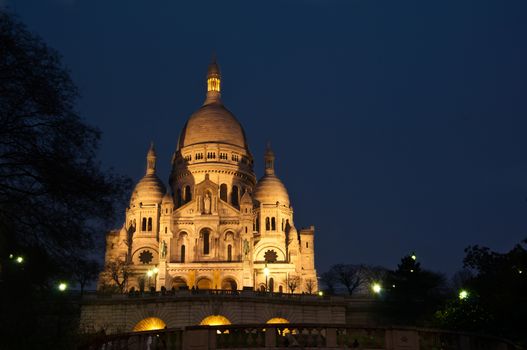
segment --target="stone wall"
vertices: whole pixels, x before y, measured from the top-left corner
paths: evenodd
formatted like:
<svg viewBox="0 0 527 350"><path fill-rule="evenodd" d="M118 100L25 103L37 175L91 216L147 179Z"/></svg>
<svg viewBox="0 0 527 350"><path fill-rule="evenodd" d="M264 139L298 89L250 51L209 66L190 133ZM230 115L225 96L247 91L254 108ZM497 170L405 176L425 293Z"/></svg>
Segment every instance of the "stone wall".
<svg viewBox="0 0 527 350"><path fill-rule="evenodd" d="M292 323L308 323L341 324L346 323L346 307L347 303L344 298L332 297L321 297L313 295L272 295L253 292L242 292L235 294L211 294L205 293L193 294L189 291L181 291L171 295L162 295L158 293L154 295L130 296L126 295L100 296L89 294L84 298L81 310L80 331L90 333L104 330L107 334L128 332L132 331L137 323L146 318L153 317L159 318L166 324L167 328L174 328L199 325L204 318L213 315L223 315L234 325L249 324L264 324L271 318L283 318Z"/></svg>

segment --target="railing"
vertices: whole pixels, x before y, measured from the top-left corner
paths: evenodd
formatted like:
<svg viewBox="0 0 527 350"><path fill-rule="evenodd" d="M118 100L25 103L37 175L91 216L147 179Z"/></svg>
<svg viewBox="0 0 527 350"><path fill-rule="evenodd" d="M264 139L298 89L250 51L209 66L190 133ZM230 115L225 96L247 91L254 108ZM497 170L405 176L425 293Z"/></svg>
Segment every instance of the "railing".
<svg viewBox="0 0 527 350"><path fill-rule="evenodd" d="M427 329L413 328L351 327L343 325L303 324L260 324L256 325L194 326L183 329L167 329L155 331L139 332L97 337L92 338L86 346L80 346L82 350L140 350L219 349L274 349L294 347L308 349L345 349L349 348L375 350L396 350L400 349L409 350L514 350L516 346L505 340L483 335Z"/></svg>
<svg viewBox="0 0 527 350"><path fill-rule="evenodd" d="M339 296L321 296L314 294L296 294L288 293L268 292L245 290L197 289L186 289L184 290L148 291L134 291L122 294L111 294L95 292L85 292L83 296L83 300L126 299L157 298L172 298L215 295L213 296L238 297L272 298L284 299L305 300L314 300L345 299L345 297Z"/></svg>

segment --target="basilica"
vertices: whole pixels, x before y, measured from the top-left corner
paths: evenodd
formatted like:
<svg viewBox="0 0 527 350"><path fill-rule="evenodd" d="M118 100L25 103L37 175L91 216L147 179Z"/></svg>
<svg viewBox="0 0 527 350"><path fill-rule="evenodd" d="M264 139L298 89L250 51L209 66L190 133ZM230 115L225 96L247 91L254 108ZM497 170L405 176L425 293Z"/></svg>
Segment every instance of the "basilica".
<svg viewBox="0 0 527 350"><path fill-rule="evenodd" d="M105 265L119 261L125 264L129 274L126 289L154 288L159 289L210 289L239 290L245 288L273 292L313 293L318 289L314 259L314 226L297 230L293 217L293 208L286 188L275 172L275 156L269 145L264 155L265 173L258 181L253 168L254 162L243 128L237 119L223 104L221 98L221 77L218 65L214 60L209 66L206 82L207 90L205 102L187 121L180 135L173 158L168 190L156 173L156 153L152 144L146 156L146 173L133 190L122 229L107 232ZM111 280L105 270L99 279L99 286Z"/></svg>

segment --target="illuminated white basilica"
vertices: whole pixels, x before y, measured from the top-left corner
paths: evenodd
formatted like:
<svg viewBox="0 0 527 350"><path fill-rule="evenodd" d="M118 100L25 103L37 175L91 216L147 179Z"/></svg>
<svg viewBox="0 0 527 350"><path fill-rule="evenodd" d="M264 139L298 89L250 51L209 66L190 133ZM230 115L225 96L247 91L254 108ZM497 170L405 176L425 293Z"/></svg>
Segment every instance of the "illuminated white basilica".
<svg viewBox="0 0 527 350"><path fill-rule="evenodd" d="M287 190L275 172L275 157L269 146L265 154L265 173L257 182L253 167L253 160L242 126L231 112L222 104L220 92L221 78L218 65L214 62L209 65L207 77L207 94L203 105L189 118L180 135L176 151L173 156L168 192L156 173L156 154L153 146L148 150L145 176L137 183L131 197L124 226L107 234L105 263L119 260L128 262L130 271L127 289L154 286L158 288L240 289L246 287L277 292L316 292L317 280L314 264L314 226L296 231L293 216L293 210Z"/></svg>

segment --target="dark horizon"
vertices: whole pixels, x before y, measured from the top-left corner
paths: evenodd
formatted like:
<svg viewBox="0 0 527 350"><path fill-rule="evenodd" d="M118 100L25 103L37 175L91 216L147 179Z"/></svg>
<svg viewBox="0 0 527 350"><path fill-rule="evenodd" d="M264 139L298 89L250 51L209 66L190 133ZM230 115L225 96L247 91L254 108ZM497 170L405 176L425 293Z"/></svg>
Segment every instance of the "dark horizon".
<svg viewBox="0 0 527 350"><path fill-rule="evenodd" d="M412 1L404 3L356 1L295 1L250 5L237 1L220 6L213 5L160 3L154 6L138 1L122 3L88 2L70 0L4 1L29 28L60 52L82 94L78 109L85 120L103 131L100 154L103 164L138 181L144 175L145 157L151 140L156 144L159 177L168 183L171 157L184 122L203 102L205 95L205 74L212 52L216 50L223 77L222 99L244 127L255 160L257 177L262 176L264 147L270 140L277 158L277 173L289 191L298 227L316 225L316 262L319 274L335 263L362 263L395 268L401 257L415 251L423 267L452 274L461 268L464 248L475 243L505 252L526 237L527 187L526 127L527 48L523 41L527 32L527 2L496 3L489 1L428 4Z"/></svg>

